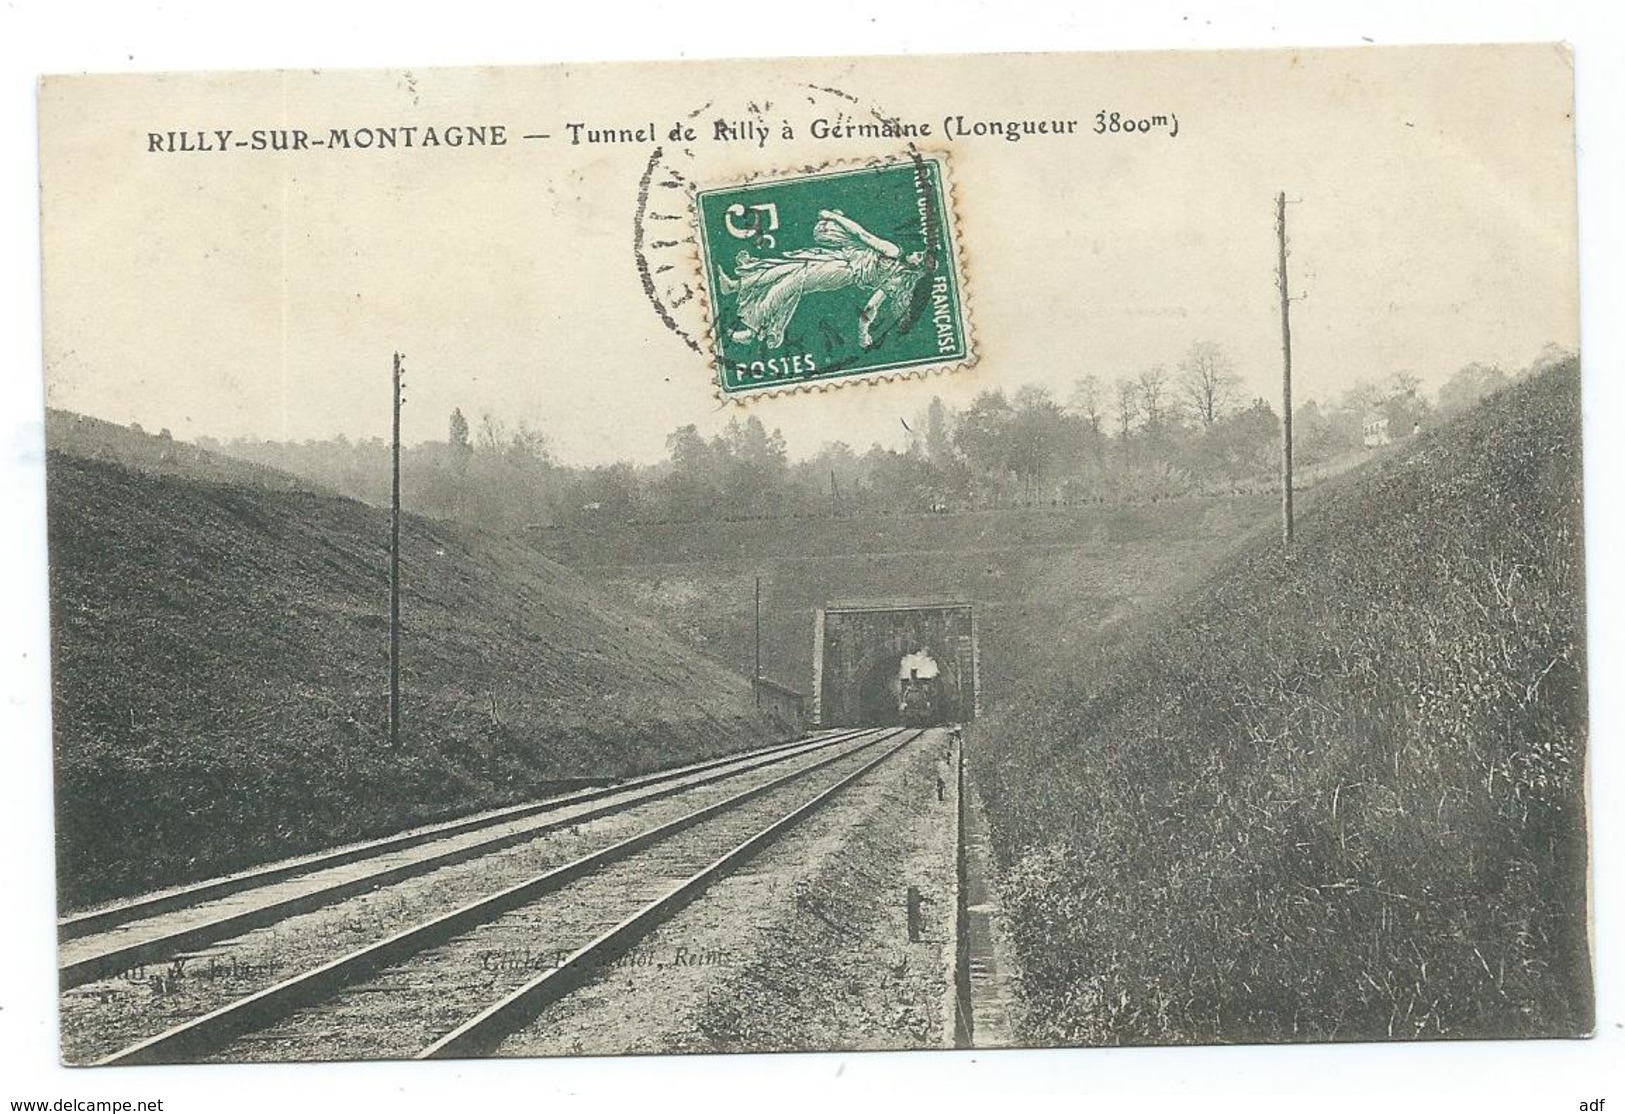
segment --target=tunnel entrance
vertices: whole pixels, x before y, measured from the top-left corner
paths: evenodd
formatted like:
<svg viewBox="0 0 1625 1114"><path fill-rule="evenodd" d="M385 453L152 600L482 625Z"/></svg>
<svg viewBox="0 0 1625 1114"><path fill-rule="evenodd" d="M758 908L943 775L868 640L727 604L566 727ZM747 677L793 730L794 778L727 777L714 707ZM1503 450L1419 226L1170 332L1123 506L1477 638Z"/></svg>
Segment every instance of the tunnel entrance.
<svg viewBox="0 0 1625 1114"><path fill-rule="evenodd" d="M973 606L962 602L900 602L832 605L816 611L812 722L823 727L890 725L926 726L972 720L980 711L979 670Z"/></svg>

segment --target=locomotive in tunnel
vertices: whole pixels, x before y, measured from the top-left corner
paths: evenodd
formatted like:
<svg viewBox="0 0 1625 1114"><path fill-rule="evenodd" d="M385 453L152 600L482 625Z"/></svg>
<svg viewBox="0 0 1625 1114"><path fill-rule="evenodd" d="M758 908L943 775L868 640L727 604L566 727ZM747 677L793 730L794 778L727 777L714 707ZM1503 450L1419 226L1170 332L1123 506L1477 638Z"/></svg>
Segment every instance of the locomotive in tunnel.
<svg viewBox="0 0 1625 1114"><path fill-rule="evenodd" d="M923 649L915 653L904 655L899 665L897 684L897 721L907 726L933 726L945 722L946 703L941 696L940 668L928 652Z"/></svg>
<svg viewBox="0 0 1625 1114"><path fill-rule="evenodd" d="M962 722L975 718L980 709L979 668L974 612L969 603L901 601L834 604L816 611L812 721L821 728L890 725L925 726Z"/></svg>

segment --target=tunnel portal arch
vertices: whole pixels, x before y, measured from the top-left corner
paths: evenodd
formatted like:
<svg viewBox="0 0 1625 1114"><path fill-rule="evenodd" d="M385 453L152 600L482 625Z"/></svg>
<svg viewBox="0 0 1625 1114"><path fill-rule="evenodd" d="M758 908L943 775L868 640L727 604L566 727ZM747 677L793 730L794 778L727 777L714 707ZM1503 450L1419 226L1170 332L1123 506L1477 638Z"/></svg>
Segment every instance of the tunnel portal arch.
<svg viewBox="0 0 1625 1114"><path fill-rule="evenodd" d="M919 718L920 697L929 701L931 722L961 722L973 719L980 713L979 664L974 609L968 602L927 602L835 604L816 610L812 720L815 725L826 727L886 725Z"/></svg>

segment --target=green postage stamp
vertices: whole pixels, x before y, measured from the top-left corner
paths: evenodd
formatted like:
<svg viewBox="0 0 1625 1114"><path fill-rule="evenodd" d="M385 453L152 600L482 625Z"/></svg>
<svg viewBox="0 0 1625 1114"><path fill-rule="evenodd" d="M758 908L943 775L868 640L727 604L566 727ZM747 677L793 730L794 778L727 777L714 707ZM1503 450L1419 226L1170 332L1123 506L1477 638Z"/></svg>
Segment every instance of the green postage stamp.
<svg viewBox="0 0 1625 1114"><path fill-rule="evenodd" d="M911 158L696 190L695 197L719 388L731 397L796 388L800 384L892 377L966 364L973 360L963 273L944 162L939 157L914 154Z"/></svg>

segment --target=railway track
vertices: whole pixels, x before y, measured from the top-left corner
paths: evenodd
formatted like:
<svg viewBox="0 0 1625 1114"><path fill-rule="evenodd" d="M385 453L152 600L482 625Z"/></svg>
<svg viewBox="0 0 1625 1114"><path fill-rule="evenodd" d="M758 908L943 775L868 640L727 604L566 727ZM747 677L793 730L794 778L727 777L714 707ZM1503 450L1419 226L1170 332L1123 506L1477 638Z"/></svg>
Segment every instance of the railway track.
<svg viewBox="0 0 1625 1114"><path fill-rule="evenodd" d="M201 886L203 901L130 918L63 944L102 944L98 954L167 956L211 964L231 950L231 933L254 929L237 943L280 932L300 946L301 922L318 923L325 907L400 890L397 924L374 926L373 938L285 975L274 964L209 986L177 1011L158 1009L96 1029L95 1013L122 1009L107 1003L106 985L84 986L85 1036L67 1056L77 1062L120 1064L226 1059L312 1059L479 1055L493 1050L503 1035L603 971L649 931L920 734L894 730L837 733L615 787L568 795L521 815L493 814L478 825L445 825L436 833L410 833L408 843L381 841L366 855L347 848L340 863L319 855L304 872L273 868L267 882L221 894ZM533 846L563 839L572 854L536 857ZM138 926L167 920L171 930L118 941ZM233 900L247 907L223 911L210 905Z"/></svg>
<svg viewBox="0 0 1625 1114"><path fill-rule="evenodd" d="M546 834L737 777L857 737L856 731L826 733L807 739L660 772L608 786L566 794L411 831L172 890L64 918L58 924L60 985L65 989L102 979L362 893L499 851Z"/></svg>

